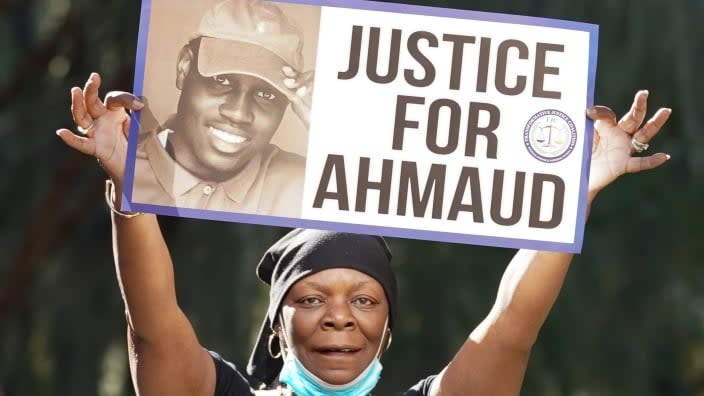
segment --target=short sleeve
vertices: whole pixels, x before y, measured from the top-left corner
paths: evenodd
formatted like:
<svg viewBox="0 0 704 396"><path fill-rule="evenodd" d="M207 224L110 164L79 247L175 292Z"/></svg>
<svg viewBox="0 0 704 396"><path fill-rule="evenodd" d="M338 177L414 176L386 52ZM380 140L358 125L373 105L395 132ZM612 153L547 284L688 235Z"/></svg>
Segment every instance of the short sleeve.
<svg viewBox="0 0 704 396"><path fill-rule="evenodd" d="M432 375L420 381L408 390L400 394L399 396L428 396L430 393L431 386L437 375Z"/></svg>
<svg viewBox="0 0 704 396"><path fill-rule="evenodd" d="M214 361L216 374L216 383L214 396L246 396L255 395L248 382L244 376L237 369L235 365L225 360L218 354L212 351L208 351Z"/></svg>

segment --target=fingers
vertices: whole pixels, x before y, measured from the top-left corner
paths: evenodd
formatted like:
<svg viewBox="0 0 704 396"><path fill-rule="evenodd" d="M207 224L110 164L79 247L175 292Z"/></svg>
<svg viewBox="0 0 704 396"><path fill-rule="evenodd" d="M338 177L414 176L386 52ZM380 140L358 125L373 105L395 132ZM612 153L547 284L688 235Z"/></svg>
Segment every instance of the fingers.
<svg viewBox="0 0 704 396"><path fill-rule="evenodd" d="M626 172L631 173L636 173L647 170L655 168L667 162L670 158L669 154L662 153L659 153L644 157L630 157L626 165Z"/></svg>
<svg viewBox="0 0 704 396"><path fill-rule="evenodd" d="M306 96L309 92L309 90L307 86L301 86L303 87L299 87L296 91L296 95L302 98Z"/></svg>
<svg viewBox="0 0 704 396"><path fill-rule="evenodd" d="M95 155L95 151L96 149L94 140L85 137L79 136L67 129L60 129L55 132L68 146L82 153L93 156Z"/></svg>
<svg viewBox="0 0 704 396"><path fill-rule="evenodd" d="M614 126L617 124L616 120L616 116L614 112L609 108L605 106L593 106L587 109L586 113L589 118L596 122L603 122L610 126Z"/></svg>
<svg viewBox="0 0 704 396"><path fill-rule="evenodd" d="M634 138L643 143L648 143L660 130L668 120L672 112L672 110L668 108L661 108L648 120L644 126L633 135Z"/></svg>
<svg viewBox="0 0 704 396"><path fill-rule="evenodd" d="M134 111L140 110L144 107L144 103L136 96L126 92L118 91L114 91L107 94L104 102L100 100L99 91L101 80L100 74L92 73L87 81L83 90L77 87L71 88L71 98L72 104L71 108L73 119L77 126L80 132L86 134L88 129L92 127L94 120L105 114L108 110L127 109Z"/></svg>
<svg viewBox="0 0 704 396"><path fill-rule="evenodd" d="M86 83L83 91L86 111L94 119L95 119L103 115L107 110L104 105L99 96L99 88L101 84L101 78L99 74L92 72Z"/></svg>
<svg viewBox="0 0 704 396"><path fill-rule="evenodd" d="M618 121L618 127L630 134L633 134L640 126L645 118L647 107L647 100L649 92L646 90L641 90L636 93L631 109Z"/></svg>
<svg viewBox="0 0 704 396"><path fill-rule="evenodd" d="M76 87L71 89L71 110L74 123L81 129L83 133L93 125L93 119L87 112L85 105L85 101L84 97L83 92L80 88Z"/></svg>
<svg viewBox="0 0 704 396"><path fill-rule="evenodd" d="M140 99L140 98L130 93L121 91L113 91L106 94L104 106L110 110L115 110L123 108L135 111L141 110L144 106L144 104Z"/></svg>
<svg viewBox="0 0 704 396"><path fill-rule="evenodd" d="M602 106L594 106L587 109L587 116L596 122L602 122L607 124L607 126L618 126L618 128L631 135L641 143L647 143L657 134L667 121L672 111L670 108L661 108L639 129L645 118L647 111L647 100L649 93L647 90L642 90L636 93L633 104L629 112L616 123L616 115L610 108Z"/></svg>
<svg viewBox="0 0 704 396"><path fill-rule="evenodd" d="M292 67L288 66L283 66L282 69L283 74L287 77L290 78L296 78L297 74L298 74Z"/></svg>
<svg viewBox="0 0 704 396"><path fill-rule="evenodd" d="M616 116L614 112L609 108L605 106L596 105L591 107L587 109L587 116L594 121L604 121L614 125L616 124Z"/></svg>
<svg viewBox="0 0 704 396"><path fill-rule="evenodd" d="M283 81L284 85L295 93L299 97L303 98L312 93L312 85L314 77L314 71L310 71L303 73L299 73L289 66L284 66L282 69L282 74L286 77Z"/></svg>

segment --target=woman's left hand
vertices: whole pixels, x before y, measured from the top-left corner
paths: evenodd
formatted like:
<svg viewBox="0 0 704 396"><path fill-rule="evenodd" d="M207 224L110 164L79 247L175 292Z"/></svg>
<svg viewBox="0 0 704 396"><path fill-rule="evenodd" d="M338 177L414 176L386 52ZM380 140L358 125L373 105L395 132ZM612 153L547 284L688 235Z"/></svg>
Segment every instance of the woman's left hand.
<svg viewBox="0 0 704 396"><path fill-rule="evenodd" d="M299 117L306 128L308 128L310 123L310 115L312 99L314 75L314 71L299 73L289 66L284 66L282 72L285 77L284 84L291 91L288 97L291 103L292 108L295 114Z"/></svg>
<svg viewBox="0 0 704 396"><path fill-rule="evenodd" d="M629 112L618 121L615 114L610 108L602 106L595 106L587 109L587 116L595 121L595 128L589 182L589 195L592 199L596 194L620 176L626 173L635 173L660 166L671 157L663 152L645 156L636 155L646 151L651 140L660 130L668 119L672 110L668 108L661 108L643 125L647 110L648 91L638 91L635 96L633 104Z"/></svg>

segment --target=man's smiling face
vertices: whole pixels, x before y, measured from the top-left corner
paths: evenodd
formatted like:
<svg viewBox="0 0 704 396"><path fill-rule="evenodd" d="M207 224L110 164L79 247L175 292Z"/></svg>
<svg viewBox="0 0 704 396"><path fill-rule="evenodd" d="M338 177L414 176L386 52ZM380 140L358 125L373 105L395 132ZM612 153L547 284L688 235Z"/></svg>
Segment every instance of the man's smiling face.
<svg viewBox="0 0 704 396"><path fill-rule="evenodd" d="M179 75L177 83L182 90L178 105L177 113L172 126L175 132L169 139L175 161L195 175L206 180L221 181L229 179L235 175L261 150L268 144L278 128L289 102L281 92L260 78L244 74L224 74L207 77L200 75L192 52L183 55L179 63Z"/></svg>

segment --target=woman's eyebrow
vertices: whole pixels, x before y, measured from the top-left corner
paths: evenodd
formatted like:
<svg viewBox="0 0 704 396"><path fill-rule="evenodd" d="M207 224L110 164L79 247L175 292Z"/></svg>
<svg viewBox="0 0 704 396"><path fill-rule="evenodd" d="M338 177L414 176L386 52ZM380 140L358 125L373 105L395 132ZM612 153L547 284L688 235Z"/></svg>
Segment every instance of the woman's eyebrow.
<svg viewBox="0 0 704 396"><path fill-rule="evenodd" d="M319 290L325 290L326 288L327 287L323 284L313 281L304 281L303 284L309 287Z"/></svg>
<svg viewBox="0 0 704 396"><path fill-rule="evenodd" d="M331 287L329 283L321 283L314 281L304 281L304 284L309 287L313 288L317 290L326 291ZM366 286L370 284L370 282L366 280L362 280L352 285L351 290L357 290Z"/></svg>
<svg viewBox="0 0 704 396"><path fill-rule="evenodd" d="M365 280L364 281L360 281L355 284L352 289L356 291L370 284L370 282Z"/></svg>

